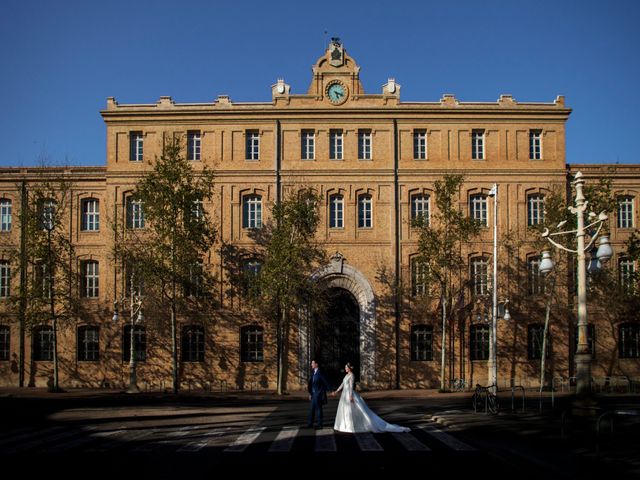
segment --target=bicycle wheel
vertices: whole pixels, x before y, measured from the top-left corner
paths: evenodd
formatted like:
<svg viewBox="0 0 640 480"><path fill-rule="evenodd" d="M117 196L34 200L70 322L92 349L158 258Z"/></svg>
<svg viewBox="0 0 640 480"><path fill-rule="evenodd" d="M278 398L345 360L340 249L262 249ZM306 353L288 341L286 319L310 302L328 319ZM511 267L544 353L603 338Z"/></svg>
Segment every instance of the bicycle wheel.
<svg viewBox="0 0 640 480"><path fill-rule="evenodd" d="M489 394L488 399L488 408L489 412L493 414L497 414L499 411L499 403L497 395L493 394Z"/></svg>

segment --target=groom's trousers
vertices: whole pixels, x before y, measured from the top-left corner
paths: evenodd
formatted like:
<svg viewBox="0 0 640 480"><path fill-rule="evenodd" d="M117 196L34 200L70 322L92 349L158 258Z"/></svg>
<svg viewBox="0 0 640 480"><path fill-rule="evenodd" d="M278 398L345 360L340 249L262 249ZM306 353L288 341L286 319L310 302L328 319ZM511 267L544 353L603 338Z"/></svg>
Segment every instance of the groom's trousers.
<svg viewBox="0 0 640 480"><path fill-rule="evenodd" d="M312 395L311 406L309 411L307 424L312 425L315 417L317 422L317 426L322 427L323 425L323 418L322 395L319 393Z"/></svg>

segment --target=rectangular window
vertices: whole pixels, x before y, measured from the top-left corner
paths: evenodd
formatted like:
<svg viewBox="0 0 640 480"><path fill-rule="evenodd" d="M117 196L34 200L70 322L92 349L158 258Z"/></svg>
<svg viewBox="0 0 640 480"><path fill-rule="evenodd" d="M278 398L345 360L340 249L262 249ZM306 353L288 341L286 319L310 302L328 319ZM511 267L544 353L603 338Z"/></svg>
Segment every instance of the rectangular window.
<svg viewBox="0 0 640 480"><path fill-rule="evenodd" d="M344 228L343 217L343 195L332 195L330 198L330 228Z"/></svg>
<svg viewBox="0 0 640 480"><path fill-rule="evenodd" d="M81 224L81 230L86 231L99 231L99 201L96 199L84 199L81 204L82 215Z"/></svg>
<svg viewBox="0 0 640 480"><path fill-rule="evenodd" d="M544 333L544 325L540 324L532 324L528 326L528 359L531 360L540 359L542 354L543 341ZM548 358L549 356L549 346L547 341L546 349L546 353L545 357Z"/></svg>
<svg viewBox="0 0 640 480"><path fill-rule="evenodd" d="M433 360L433 327L425 325L413 325L411 328L411 361L429 361Z"/></svg>
<svg viewBox="0 0 640 480"><path fill-rule="evenodd" d="M483 226L488 226L488 207L487 196L483 195L473 195L470 199L470 205L471 217L477 221Z"/></svg>
<svg viewBox="0 0 640 480"><path fill-rule="evenodd" d="M635 265L634 261L628 258L623 258L619 260L618 266L619 280L620 287L624 293L629 294L633 294L636 289L636 284L637 280L635 272Z"/></svg>
<svg viewBox="0 0 640 480"><path fill-rule="evenodd" d="M472 159L476 159L480 160L485 158L484 145L484 130L472 130Z"/></svg>
<svg viewBox="0 0 640 480"><path fill-rule="evenodd" d="M540 263L540 259L537 257L533 257L528 259L527 265L528 273L528 293L531 295L535 295L544 293L544 282L543 278L540 274L539 267Z"/></svg>
<svg viewBox="0 0 640 480"><path fill-rule="evenodd" d="M49 361L53 360L53 329L48 326L43 326L41 327L36 327L33 332L32 338L33 346L33 359L36 361Z"/></svg>
<svg viewBox="0 0 640 480"><path fill-rule="evenodd" d="M55 218L57 204L55 200L51 199L45 199L39 201L38 210L39 220L41 228L47 230L53 230L56 226L56 216Z"/></svg>
<svg viewBox="0 0 640 480"><path fill-rule="evenodd" d="M146 355L146 347L147 343L145 326L136 325L133 330L134 334L134 350L135 360L138 362L145 362L147 358ZM131 357L131 325L126 325L123 330L123 362L129 362Z"/></svg>
<svg viewBox="0 0 640 480"><path fill-rule="evenodd" d="M133 197L127 197L126 204L126 212L127 228L132 229L140 229L144 228L145 224L143 208L143 204L142 200L137 199Z"/></svg>
<svg viewBox="0 0 640 480"><path fill-rule="evenodd" d="M189 325L182 328L182 361L187 362L204 362L204 350L205 346L204 339L204 328L200 326Z"/></svg>
<svg viewBox="0 0 640 480"><path fill-rule="evenodd" d="M530 130L529 135L530 159L535 160L539 160L542 158L541 149L541 130Z"/></svg>
<svg viewBox="0 0 640 480"><path fill-rule="evenodd" d="M77 342L77 349L78 361L99 361L99 328L91 326L82 326L78 327Z"/></svg>
<svg viewBox="0 0 640 480"><path fill-rule="evenodd" d="M0 199L0 231L7 232L11 230L12 224L12 204L11 200L7 199Z"/></svg>
<svg viewBox="0 0 640 480"><path fill-rule="evenodd" d="M413 137L413 141L414 159L419 160L425 160L427 157L427 141L426 130L414 130Z"/></svg>
<svg viewBox="0 0 640 480"><path fill-rule="evenodd" d="M243 228L262 228L262 208L261 197L257 195L244 196L243 207Z"/></svg>
<svg viewBox="0 0 640 480"><path fill-rule="evenodd" d="M201 131L189 131L187 134L187 160L193 161L197 161L201 160Z"/></svg>
<svg viewBox="0 0 640 480"><path fill-rule="evenodd" d="M99 295L99 263L96 261L84 261L81 263L82 269L82 279L81 296L85 298L97 298Z"/></svg>
<svg viewBox="0 0 640 480"><path fill-rule="evenodd" d="M204 287L204 265L199 262L189 267L189 279L185 283L184 287L186 297L202 297L204 293L203 289Z"/></svg>
<svg viewBox="0 0 640 480"><path fill-rule="evenodd" d="M50 287L50 277L48 273L48 264L44 261L39 261L34 265L35 283L34 285L35 289L35 294L42 298L50 298L51 294Z"/></svg>
<svg viewBox="0 0 640 480"><path fill-rule="evenodd" d="M10 296L10 292L11 272L10 265L8 261L0 261L0 298L7 298Z"/></svg>
<svg viewBox="0 0 640 480"><path fill-rule="evenodd" d="M4 325L0 325L0 361L8 361L10 358L10 330L9 326Z"/></svg>
<svg viewBox="0 0 640 480"><path fill-rule="evenodd" d="M330 130L330 159L335 160L343 160L343 130Z"/></svg>
<svg viewBox="0 0 640 480"><path fill-rule="evenodd" d="M621 324L619 328L619 358L640 358L640 324L634 323Z"/></svg>
<svg viewBox="0 0 640 480"><path fill-rule="evenodd" d="M539 224L544 221L544 197L541 195L530 195L527 202L528 208L527 216L528 220L528 226L534 226Z"/></svg>
<svg viewBox="0 0 640 480"><path fill-rule="evenodd" d="M411 259L411 276L412 296L416 297L424 295L427 293L427 285L428 269L429 267L427 263L416 258Z"/></svg>
<svg viewBox="0 0 640 480"><path fill-rule="evenodd" d="M365 160L372 160L372 135L371 130L358 130L358 159Z"/></svg>
<svg viewBox="0 0 640 480"><path fill-rule="evenodd" d="M470 352L470 360L487 360L489 357L489 327L485 325L471 325L470 330L470 340L469 344Z"/></svg>
<svg viewBox="0 0 640 480"><path fill-rule="evenodd" d="M372 200L370 195L361 195L358 200L358 228L372 228Z"/></svg>
<svg viewBox="0 0 640 480"><path fill-rule="evenodd" d="M633 209L634 197L620 197L618 201L617 227L625 229L634 228L634 207Z"/></svg>
<svg viewBox="0 0 640 480"><path fill-rule="evenodd" d="M426 223L426 225L429 225L430 213L430 196L422 194L412 195L411 210L411 216L412 220L417 220L420 216Z"/></svg>
<svg viewBox="0 0 640 480"><path fill-rule="evenodd" d="M246 160L259 160L260 140L259 136L259 132L255 130L247 130L245 135L246 141L246 154L245 156Z"/></svg>
<svg viewBox="0 0 640 480"><path fill-rule="evenodd" d="M263 328L258 326L246 326L241 328L241 361L246 362L262 362L264 359L264 352L263 354L264 347Z"/></svg>
<svg viewBox="0 0 640 480"><path fill-rule="evenodd" d="M301 158L304 160L313 160L315 157L315 134L313 130L303 130L301 140Z"/></svg>
<svg viewBox="0 0 640 480"><path fill-rule="evenodd" d="M477 257L472 259L471 264L472 286L472 292L474 296L486 295L490 294L489 293L488 260L483 257Z"/></svg>
<svg viewBox="0 0 640 480"><path fill-rule="evenodd" d="M142 132L138 131L130 132L130 161L134 161L139 162L143 161L143 149L144 137Z"/></svg>

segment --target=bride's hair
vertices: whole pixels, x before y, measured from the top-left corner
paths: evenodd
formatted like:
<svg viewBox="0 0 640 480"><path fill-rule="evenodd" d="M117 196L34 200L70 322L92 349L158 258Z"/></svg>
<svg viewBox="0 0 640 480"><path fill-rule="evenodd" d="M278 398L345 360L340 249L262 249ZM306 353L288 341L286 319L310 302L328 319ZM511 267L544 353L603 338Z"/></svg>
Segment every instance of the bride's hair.
<svg viewBox="0 0 640 480"><path fill-rule="evenodd" d="M346 366L352 371L353 371L353 365L349 362L347 362Z"/></svg>

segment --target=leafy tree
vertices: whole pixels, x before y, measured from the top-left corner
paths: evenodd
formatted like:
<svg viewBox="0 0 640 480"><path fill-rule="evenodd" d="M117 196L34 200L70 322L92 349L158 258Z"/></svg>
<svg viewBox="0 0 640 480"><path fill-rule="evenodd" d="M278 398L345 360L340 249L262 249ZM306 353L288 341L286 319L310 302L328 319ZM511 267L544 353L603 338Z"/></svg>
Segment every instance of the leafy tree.
<svg viewBox="0 0 640 480"><path fill-rule="evenodd" d="M435 210L429 219L419 215L412 221L413 227L417 229L419 237L416 261L428 267L422 272L426 284L435 286L439 293L442 322L442 343L440 385L441 390L445 390L445 357L446 335L448 324L453 315L453 308L462 294L467 274L466 261L462 254L462 247L479 234L481 227L479 222L465 215L458 205L459 193L464 181L464 176L448 174L434 183L435 201Z"/></svg>
<svg viewBox="0 0 640 480"><path fill-rule="evenodd" d="M250 296L265 318L273 320L275 326L277 345L277 390L280 395L286 390L286 382L292 321L302 307L316 311L322 299L321 286L311 276L325 261L325 252L315 238L319 222L318 206L319 198L312 190L304 188L291 194L280 202L272 205L270 219L262 228L254 230L253 237L257 241L258 250L263 262L260 270L254 281L250 283Z"/></svg>
<svg viewBox="0 0 640 480"><path fill-rule="evenodd" d="M189 307L189 301L211 300L207 293L213 281L204 264L205 258L216 239L216 228L204 206L213 197L214 177L213 172L205 167L196 172L183 155L182 143L179 138L174 138L165 145L161 157L157 158L152 169L141 178L132 196L142 209L144 221L131 226L131 211L125 212L127 225L121 237L116 239L114 253L139 278L144 280L145 305L152 304L154 295L158 301L168 303L171 334L173 392L177 393L179 389L178 351L177 340L177 318L179 308L183 313Z"/></svg>

